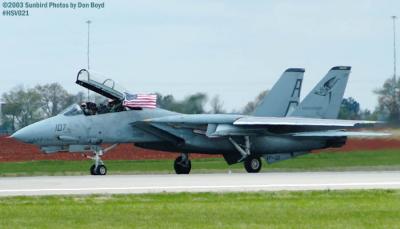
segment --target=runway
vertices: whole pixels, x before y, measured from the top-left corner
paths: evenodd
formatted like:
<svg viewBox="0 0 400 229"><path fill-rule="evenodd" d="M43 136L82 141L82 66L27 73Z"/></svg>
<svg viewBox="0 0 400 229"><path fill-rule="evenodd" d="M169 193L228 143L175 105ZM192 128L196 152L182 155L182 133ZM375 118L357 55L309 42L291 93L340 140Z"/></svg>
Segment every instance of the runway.
<svg viewBox="0 0 400 229"><path fill-rule="evenodd" d="M118 175L96 176L51 176L29 177L10 177L0 178L0 196L37 195L58 195L81 194L107 194L130 193L150 193L173 192L227 192L260 191L301 190L317 190L366 189L400 189L400 171L392 171L372 172L304 172L270 173L248 174L244 173L230 174L212 174L168 175Z"/></svg>

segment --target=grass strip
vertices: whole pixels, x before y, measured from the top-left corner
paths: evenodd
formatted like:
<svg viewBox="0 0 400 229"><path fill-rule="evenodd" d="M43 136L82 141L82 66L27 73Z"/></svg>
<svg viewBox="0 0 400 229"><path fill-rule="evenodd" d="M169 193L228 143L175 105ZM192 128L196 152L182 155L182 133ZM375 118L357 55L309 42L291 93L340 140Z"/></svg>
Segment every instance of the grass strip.
<svg viewBox="0 0 400 229"><path fill-rule="evenodd" d="M400 190L353 190L349 191L316 191L280 192L236 193L189 193L167 194L113 195L68 196L14 197L6 197L0 198L0 228L392 228L398 228L400 221Z"/></svg>
<svg viewBox="0 0 400 229"><path fill-rule="evenodd" d="M335 171L374 170L400 170L400 152L397 150L380 150L378 151L364 151L342 152L324 152L311 154L288 160L275 163L269 165L264 162L263 171ZM4 162L0 163L0 176L27 176L50 175L85 175L89 174L89 167L93 162L89 160L85 161L39 161L17 162ZM172 160L139 160L135 161L123 160L104 161L108 169L108 174L148 174L154 173L161 174L174 173ZM192 160L192 173L203 173L226 172L245 172L241 163L230 166L221 158L210 158L208 159L198 159Z"/></svg>

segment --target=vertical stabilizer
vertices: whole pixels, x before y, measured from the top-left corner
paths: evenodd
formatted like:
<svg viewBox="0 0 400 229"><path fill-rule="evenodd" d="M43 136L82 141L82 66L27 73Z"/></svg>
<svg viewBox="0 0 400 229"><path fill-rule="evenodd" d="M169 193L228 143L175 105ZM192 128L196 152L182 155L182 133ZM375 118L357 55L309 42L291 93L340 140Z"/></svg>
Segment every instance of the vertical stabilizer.
<svg viewBox="0 0 400 229"><path fill-rule="evenodd" d="M296 109L290 116L306 117L315 118L336 119L338 115L341 104L348 79L350 73L351 67L347 66L338 66L332 68L327 74L310 92L303 100Z"/></svg>
<svg viewBox="0 0 400 229"><path fill-rule="evenodd" d="M262 116L283 117L292 112L296 108L299 103L300 94L304 72L304 69L300 68L289 68L282 74L280 78L275 84L272 88L256 107L252 115L257 116Z"/></svg>

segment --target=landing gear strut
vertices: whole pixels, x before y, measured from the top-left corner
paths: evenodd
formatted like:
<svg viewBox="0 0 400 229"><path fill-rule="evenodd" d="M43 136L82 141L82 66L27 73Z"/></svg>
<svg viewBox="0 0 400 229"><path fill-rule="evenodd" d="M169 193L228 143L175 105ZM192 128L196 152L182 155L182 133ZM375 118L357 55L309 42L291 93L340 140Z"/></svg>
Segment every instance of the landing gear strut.
<svg viewBox="0 0 400 229"><path fill-rule="evenodd" d="M257 173L261 170L262 164L261 160L258 156L252 155L250 151L251 145L249 136L244 136L244 145L238 144L233 138L229 137L229 140L236 149L241 155L242 157L237 161L240 162L244 162L244 166L247 172L250 173Z"/></svg>
<svg viewBox="0 0 400 229"><path fill-rule="evenodd" d="M243 146L237 143L233 138L229 137L229 140L236 149L241 155L242 157L237 161L239 162L243 162L246 158L250 156L251 152L250 151L250 145L251 147L249 136L245 136L244 138L245 142L245 145Z"/></svg>
<svg viewBox="0 0 400 229"><path fill-rule="evenodd" d="M174 162L174 167L176 174L189 174L191 169L191 162L187 153L182 153L181 156L177 157Z"/></svg>
<svg viewBox="0 0 400 229"><path fill-rule="evenodd" d="M103 164L105 163L101 160L101 156L105 155L103 154L117 146L119 144L115 144L103 150L100 146L96 146L93 148L94 156L92 157L88 157L93 160L94 160L95 163L90 167L90 174L93 175L106 175L107 173L107 167Z"/></svg>

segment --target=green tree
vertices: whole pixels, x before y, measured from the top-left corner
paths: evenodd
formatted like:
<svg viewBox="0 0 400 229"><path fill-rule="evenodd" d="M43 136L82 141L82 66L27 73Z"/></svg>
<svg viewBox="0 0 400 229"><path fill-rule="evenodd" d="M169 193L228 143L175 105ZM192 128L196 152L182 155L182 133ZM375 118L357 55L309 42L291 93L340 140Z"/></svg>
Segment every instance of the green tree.
<svg viewBox="0 0 400 229"><path fill-rule="evenodd" d="M10 132L14 132L16 129L16 117L19 113L19 109L18 104L9 103L9 104L4 103L3 105L2 103L2 124L1 124L3 128L4 129Z"/></svg>
<svg viewBox="0 0 400 229"><path fill-rule="evenodd" d="M68 94L68 96L66 99L66 106L68 106L75 103L78 104L79 104L90 101L96 103L96 104L100 104L103 103L103 104L107 103L108 98L105 97L96 93L91 93L88 101L87 95L85 92L81 91L75 94Z"/></svg>
<svg viewBox="0 0 400 229"><path fill-rule="evenodd" d="M39 109L41 106L41 97L39 93L34 89L25 89L22 87L17 87L9 92L2 95L2 101L5 103L3 107L3 113L7 121L11 121L12 132L19 128L21 128L39 120L43 117Z"/></svg>
<svg viewBox="0 0 400 229"><path fill-rule="evenodd" d="M268 92L268 90L265 90L258 94L254 101L251 101L247 103L243 109L242 113L245 114L251 114L259 103L260 103L262 99Z"/></svg>
<svg viewBox="0 0 400 229"><path fill-rule="evenodd" d="M45 117L51 117L57 115L61 111L71 104L71 95L58 83L53 83L51 84L39 85L35 87L35 89L40 96L40 102L41 108Z"/></svg>
<svg viewBox="0 0 400 229"><path fill-rule="evenodd" d="M342 101L339 113L339 119L349 119L353 120L356 119L360 119L360 105L354 98L350 97L348 98L344 98Z"/></svg>
<svg viewBox="0 0 400 229"><path fill-rule="evenodd" d="M86 102L87 100L87 95L82 91L81 91L74 95L71 95L70 99L69 97L70 103L70 104L77 103L77 104L81 104L82 102Z"/></svg>
<svg viewBox="0 0 400 229"><path fill-rule="evenodd" d="M205 113L205 111L204 106L207 101L207 95L204 93L196 93L185 98L181 103L182 113L191 114L198 114Z"/></svg>
<svg viewBox="0 0 400 229"><path fill-rule="evenodd" d="M198 93L185 97L183 100L179 101L175 100L175 98L171 95L162 96L161 94L157 93L157 103L159 107L165 109L177 112L188 114L195 114L204 113L205 111L204 106L207 101L207 95L203 93Z"/></svg>
<svg viewBox="0 0 400 229"><path fill-rule="evenodd" d="M377 111L371 112L370 110L366 109L362 110L360 110L360 119L363 120L369 120L374 121L378 120L378 113Z"/></svg>
<svg viewBox="0 0 400 229"><path fill-rule="evenodd" d="M399 122L400 114L400 108L399 110L400 102L400 81L398 80L395 82L393 78L388 78L384 83L382 87L374 91L378 96L378 106L377 110L379 113L378 117L379 116L385 115L386 116L388 121L393 123L397 123Z"/></svg>
<svg viewBox="0 0 400 229"><path fill-rule="evenodd" d="M159 93L155 93L157 94L157 103L160 108L173 111L177 111L176 107L177 105L177 103L172 95L168 95L164 96Z"/></svg>
<svg viewBox="0 0 400 229"><path fill-rule="evenodd" d="M211 109L211 113L216 114L221 113L225 113L225 110L223 108L223 102L221 101L219 96L217 95L215 96L214 96L210 102Z"/></svg>

